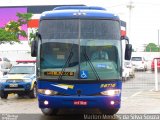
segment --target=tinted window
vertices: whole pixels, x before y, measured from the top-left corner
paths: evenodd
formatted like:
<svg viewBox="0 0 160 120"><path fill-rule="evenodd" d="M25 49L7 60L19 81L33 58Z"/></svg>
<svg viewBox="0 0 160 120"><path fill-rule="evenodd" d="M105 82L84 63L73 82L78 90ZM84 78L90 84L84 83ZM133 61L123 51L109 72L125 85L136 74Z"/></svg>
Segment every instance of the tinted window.
<svg viewBox="0 0 160 120"><path fill-rule="evenodd" d="M107 20L81 20L81 38L84 39L102 39L115 40L120 39L120 32L119 23L117 21Z"/></svg>
<svg viewBox="0 0 160 120"><path fill-rule="evenodd" d="M76 20L43 20L42 22L41 20L39 31L42 37L42 39L74 39L76 38L77 40L78 36L78 21Z"/></svg>
<svg viewBox="0 0 160 120"><path fill-rule="evenodd" d="M76 19L72 20L45 20L41 21L39 31L42 37L42 39L78 39L79 37L82 39L100 39L119 40L120 38L120 31L119 22L110 20L83 20Z"/></svg>

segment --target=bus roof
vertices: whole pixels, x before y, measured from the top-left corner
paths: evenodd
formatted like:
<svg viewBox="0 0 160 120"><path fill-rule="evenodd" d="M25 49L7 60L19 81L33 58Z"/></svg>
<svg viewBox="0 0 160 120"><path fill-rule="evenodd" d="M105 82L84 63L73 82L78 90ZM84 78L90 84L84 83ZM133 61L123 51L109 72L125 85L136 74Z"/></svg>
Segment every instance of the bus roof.
<svg viewBox="0 0 160 120"><path fill-rule="evenodd" d="M90 19L88 18L95 19L108 19L119 20L119 17L117 15L110 13L107 12L106 9L100 7L96 7L80 6L60 6L62 7L57 7L54 9L50 11L43 12L41 16L40 20L47 19L58 19L73 18L73 19L76 18L82 18L86 19L84 18Z"/></svg>

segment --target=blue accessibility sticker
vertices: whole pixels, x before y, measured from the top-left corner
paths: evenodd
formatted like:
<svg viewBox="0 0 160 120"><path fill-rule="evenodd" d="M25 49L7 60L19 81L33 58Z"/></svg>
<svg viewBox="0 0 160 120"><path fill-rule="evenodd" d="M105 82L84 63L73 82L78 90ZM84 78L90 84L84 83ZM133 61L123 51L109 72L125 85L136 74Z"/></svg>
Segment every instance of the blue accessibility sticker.
<svg viewBox="0 0 160 120"><path fill-rule="evenodd" d="M81 70L80 73L80 78L83 79L87 79L88 77L88 71L84 70Z"/></svg>

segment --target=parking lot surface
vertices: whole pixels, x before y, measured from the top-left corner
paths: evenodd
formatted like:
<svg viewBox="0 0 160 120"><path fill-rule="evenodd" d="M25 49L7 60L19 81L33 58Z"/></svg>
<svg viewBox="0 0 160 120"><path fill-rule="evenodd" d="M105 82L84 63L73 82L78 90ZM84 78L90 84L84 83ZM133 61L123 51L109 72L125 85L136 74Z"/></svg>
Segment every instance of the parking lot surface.
<svg viewBox="0 0 160 120"><path fill-rule="evenodd" d="M121 108L117 114L160 114L160 91L155 91L154 88L154 73L148 71L146 72L136 72L136 74L135 78L130 79L124 82L123 81L122 101ZM46 117L42 114L40 109L38 108L38 104L37 99L31 99L28 97L21 97L21 98L16 95L12 94L10 94L8 98L9 99L4 100L0 99L0 113L21 114L27 114L32 116L30 117L34 117L31 115L34 114L37 116L37 120L44 118L46 120L51 118ZM61 116L57 117L51 117L54 119L82 119L86 113L93 114L91 113L98 114L98 112L94 111L77 111L73 110L71 111L62 111L60 112ZM158 78L160 78L160 73L158 73Z"/></svg>

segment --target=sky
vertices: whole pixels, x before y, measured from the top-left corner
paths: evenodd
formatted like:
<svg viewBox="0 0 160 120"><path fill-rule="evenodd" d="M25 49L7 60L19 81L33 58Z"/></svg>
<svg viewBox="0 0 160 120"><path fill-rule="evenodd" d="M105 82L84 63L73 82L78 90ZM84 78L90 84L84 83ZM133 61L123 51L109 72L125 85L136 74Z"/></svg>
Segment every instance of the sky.
<svg viewBox="0 0 160 120"><path fill-rule="evenodd" d="M82 4L90 6L98 6L106 8L108 12L112 12L118 14L120 18L121 19L127 22L127 34L130 39L130 42L133 46L135 48L152 42L158 45L158 31L160 28L160 0L0 0L0 6L15 6L20 5L18 6L33 5L67 5ZM133 6L133 9L130 11L127 7L130 3L131 1ZM0 15L2 14L4 13L0 13Z"/></svg>

